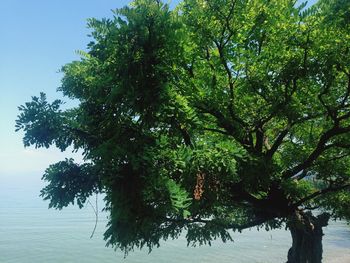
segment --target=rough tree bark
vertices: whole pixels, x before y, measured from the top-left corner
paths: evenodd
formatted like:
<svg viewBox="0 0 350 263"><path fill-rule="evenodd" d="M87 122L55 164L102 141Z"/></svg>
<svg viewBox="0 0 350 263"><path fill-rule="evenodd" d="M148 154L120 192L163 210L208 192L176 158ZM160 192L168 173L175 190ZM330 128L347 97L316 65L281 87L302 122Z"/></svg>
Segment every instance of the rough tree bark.
<svg viewBox="0 0 350 263"><path fill-rule="evenodd" d="M290 230L292 238L292 246L289 250L288 255L288 259L287 263L322 263L322 240L323 232L322 227L327 226L330 217L328 213L324 213L316 217L309 213L305 213L298 210L290 219L288 223L288 227Z"/></svg>

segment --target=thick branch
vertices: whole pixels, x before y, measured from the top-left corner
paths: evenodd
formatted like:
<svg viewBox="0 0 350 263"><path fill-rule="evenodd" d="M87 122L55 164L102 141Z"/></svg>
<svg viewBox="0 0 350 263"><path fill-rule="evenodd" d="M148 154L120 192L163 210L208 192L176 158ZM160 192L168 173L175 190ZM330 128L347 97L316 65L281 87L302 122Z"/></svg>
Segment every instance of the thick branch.
<svg viewBox="0 0 350 263"><path fill-rule="evenodd" d="M282 144L283 140L288 133L290 128L290 127L287 126L287 128L280 132L280 133L273 144L270 150L267 151L266 156L269 158L271 158L273 155L278 149L281 144Z"/></svg>
<svg viewBox="0 0 350 263"><path fill-rule="evenodd" d="M245 148L251 150L253 147L252 141L246 135L242 135L242 131L243 133L247 130L248 126L248 125L238 118L235 118L233 122L227 119L220 111L210 108L209 106L205 107L197 105L196 104L196 108L197 108L203 113L207 113L214 117L215 117L218 126L224 129L228 135L230 135L235 138L237 142L238 142ZM239 125L239 129L236 128L234 124Z"/></svg>
<svg viewBox="0 0 350 263"><path fill-rule="evenodd" d="M262 129L260 128L259 127L256 131L256 139L255 148L257 152L262 152L264 140L264 133Z"/></svg>
<svg viewBox="0 0 350 263"><path fill-rule="evenodd" d="M225 57L223 51L224 53L223 48L224 48L220 43L216 42L215 43L216 45L220 56L220 60L222 65L223 65L226 72L228 78L229 92L230 96L229 101L229 109L232 119L235 116L233 111L234 93L234 84L231 70L228 65Z"/></svg>

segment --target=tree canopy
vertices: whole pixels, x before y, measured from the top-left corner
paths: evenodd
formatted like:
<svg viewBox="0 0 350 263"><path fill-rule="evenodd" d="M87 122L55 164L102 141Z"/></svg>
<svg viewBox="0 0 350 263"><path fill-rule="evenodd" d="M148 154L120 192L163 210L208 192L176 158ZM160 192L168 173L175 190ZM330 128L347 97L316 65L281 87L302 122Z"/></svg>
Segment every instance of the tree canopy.
<svg viewBox="0 0 350 263"><path fill-rule="evenodd" d="M275 228L291 221L296 214L304 216L314 209L328 213L335 218L350 220L350 54L350 2L345 0L322 0L307 9L305 3L298 6L294 0L249 1L239 0L184 0L174 10L157 0L135 0L130 6L115 10L113 19L90 19L88 24L92 31L87 53L80 50L81 59L62 66L64 76L59 91L68 98L80 102L76 108L61 110L62 101L48 102L44 93L21 106L16 128L24 131L24 146L47 147L55 146L64 151L69 147L83 152L84 163L79 164L70 158L51 165L42 177L48 184L41 192L43 198L50 201L50 207L60 208L76 203L81 207L85 205L89 197L96 192L105 194L106 209L110 214L105 237L107 243L126 252L135 248L158 246L161 239L176 238L186 229L188 244L205 244L214 239L231 240L229 229L240 230L254 226Z"/></svg>

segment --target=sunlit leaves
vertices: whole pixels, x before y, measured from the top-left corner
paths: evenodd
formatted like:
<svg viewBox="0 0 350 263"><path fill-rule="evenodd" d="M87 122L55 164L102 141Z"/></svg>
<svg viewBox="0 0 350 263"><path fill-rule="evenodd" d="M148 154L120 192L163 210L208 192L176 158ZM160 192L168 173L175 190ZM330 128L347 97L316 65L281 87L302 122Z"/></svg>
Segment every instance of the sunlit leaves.
<svg viewBox="0 0 350 263"><path fill-rule="evenodd" d="M47 169L43 178L49 184L42 191L43 197L51 202L50 207L61 208L73 203L83 206L89 196L96 191L106 193L106 209L110 214L105 238L108 244L127 252L135 248L158 246L161 239L176 238L184 228L188 230L187 239L190 244L209 244L214 239L231 240L226 228L240 229L263 224L267 229L279 227L291 211L314 206L332 211L334 216L348 218L349 212L344 206L348 200L348 190L338 188L349 184L350 78L350 39L348 23L349 5L342 0L322 0L314 6L306 9L306 5L295 6L295 1L283 0L259 1L225 0L185 0L174 10L157 0L136 0L130 6L115 10L112 19L89 19L88 25L92 32L87 52L77 51L81 59L67 64L62 68L63 78L59 91L80 103L76 108L64 111L60 109L61 101L47 102L44 93L21 106L16 128L25 132L24 146L49 147L54 145L63 150L70 146L83 152L85 163L80 165L68 160L52 165Z"/></svg>

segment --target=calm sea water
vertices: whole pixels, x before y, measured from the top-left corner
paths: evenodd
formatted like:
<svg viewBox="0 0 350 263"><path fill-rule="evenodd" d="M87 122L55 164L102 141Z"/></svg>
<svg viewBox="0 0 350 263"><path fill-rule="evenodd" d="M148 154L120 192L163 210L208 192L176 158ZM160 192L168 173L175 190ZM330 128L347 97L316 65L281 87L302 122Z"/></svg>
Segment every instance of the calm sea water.
<svg viewBox="0 0 350 263"><path fill-rule="evenodd" d="M219 263L237 262L242 263L280 263L286 261L287 252L291 244L290 233L284 230L263 231L251 230L233 234L234 242L224 244L219 241L213 242L212 246L192 247L187 247L185 237L172 241L163 242L160 248L156 249L150 254L146 251L134 251L125 260L122 253L106 247L103 239L103 234L106 222L106 215L101 212L97 229L93 238L89 238L95 223L94 213L90 207L79 209L75 207L69 207L60 211L47 209L47 203L42 201L38 195L42 185L38 176L19 177L15 176L0 176L0 263L64 263L68 262L97 263L121 262L125 263L150 262L160 262L173 263L177 262L196 263L214 262ZM324 245L324 262L350 263L350 227L343 222L332 222L325 230Z"/></svg>

